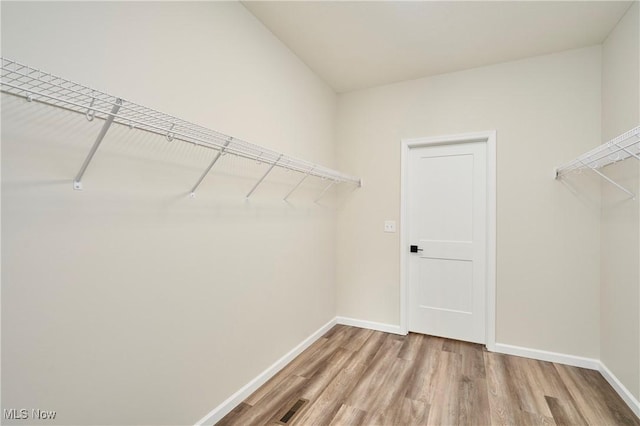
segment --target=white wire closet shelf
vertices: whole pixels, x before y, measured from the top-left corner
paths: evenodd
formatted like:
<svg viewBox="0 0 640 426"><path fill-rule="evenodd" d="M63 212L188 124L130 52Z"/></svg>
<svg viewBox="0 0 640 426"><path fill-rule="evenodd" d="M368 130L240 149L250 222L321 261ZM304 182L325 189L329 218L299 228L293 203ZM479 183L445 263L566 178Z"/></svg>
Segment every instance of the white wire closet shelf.
<svg viewBox="0 0 640 426"><path fill-rule="evenodd" d="M2 64L0 82L2 92L24 98L28 101L35 101L86 115L87 120L98 118L105 122L84 163L74 180L74 189L82 189L82 177L112 123L116 123L159 135L170 141L181 141L216 150L217 154L201 176L191 189L192 195L221 156L226 153L267 164L269 168L247 195L248 198L275 167L283 168L301 173L303 177L284 198L285 200L310 176L326 179L328 183L320 197L334 184L349 183L361 187L361 180L326 167L285 155L275 151L204 127L74 82L0 56Z"/></svg>
<svg viewBox="0 0 640 426"><path fill-rule="evenodd" d="M571 172L580 172L583 170L590 170L597 174L610 183L626 193L631 197L635 199L635 194L631 191L614 181L599 170L606 166L632 157L640 161L640 125L595 148L581 155L575 159L557 168L555 175L556 179L559 179Z"/></svg>

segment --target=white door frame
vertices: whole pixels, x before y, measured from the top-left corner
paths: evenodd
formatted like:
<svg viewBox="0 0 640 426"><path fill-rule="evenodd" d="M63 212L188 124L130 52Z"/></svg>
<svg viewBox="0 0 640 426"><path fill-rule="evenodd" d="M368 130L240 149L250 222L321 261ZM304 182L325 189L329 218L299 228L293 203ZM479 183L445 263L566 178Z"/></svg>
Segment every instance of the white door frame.
<svg viewBox="0 0 640 426"><path fill-rule="evenodd" d="M400 260L401 264L400 273L401 286L400 299L400 326L402 334L408 334L408 290L408 254L409 240L407 222L408 164L409 152L412 148L439 145L446 145L473 142L481 142L486 143L487 179L487 200L486 276L486 348L493 352L495 348L496 295L496 130L490 131L409 139L402 139L401 148L401 212L400 235Z"/></svg>

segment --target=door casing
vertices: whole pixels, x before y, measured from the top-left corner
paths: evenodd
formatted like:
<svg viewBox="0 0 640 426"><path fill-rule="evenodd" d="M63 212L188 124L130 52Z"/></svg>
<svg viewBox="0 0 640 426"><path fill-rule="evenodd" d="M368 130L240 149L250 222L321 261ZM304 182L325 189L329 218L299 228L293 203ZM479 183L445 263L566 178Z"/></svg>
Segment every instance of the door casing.
<svg viewBox="0 0 640 426"><path fill-rule="evenodd" d="M408 334L408 264L408 254L409 240L407 222L408 166L409 151L413 148L474 142L486 143L487 179L487 202L486 275L486 347L491 351L495 350L496 294L496 130L488 131L430 137L406 139L402 139L401 144L401 211L400 234L400 258L401 264L400 275L400 327L403 334Z"/></svg>

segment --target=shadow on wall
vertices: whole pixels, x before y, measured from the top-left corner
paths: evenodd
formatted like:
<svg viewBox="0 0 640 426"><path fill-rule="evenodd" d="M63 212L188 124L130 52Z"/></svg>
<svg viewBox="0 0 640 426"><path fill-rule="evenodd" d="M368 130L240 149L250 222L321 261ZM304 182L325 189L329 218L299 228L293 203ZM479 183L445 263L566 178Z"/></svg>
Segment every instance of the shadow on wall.
<svg viewBox="0 0 640 426"><path fill-rule="evenodd" d="M588 209L595 212L599 212L601 200L600 199L600 192L593 189L595 188L599 188L599 183L600 177L584 172L578 172L564 176L556 181L564 187L563 189L568 191Z"/></svg>

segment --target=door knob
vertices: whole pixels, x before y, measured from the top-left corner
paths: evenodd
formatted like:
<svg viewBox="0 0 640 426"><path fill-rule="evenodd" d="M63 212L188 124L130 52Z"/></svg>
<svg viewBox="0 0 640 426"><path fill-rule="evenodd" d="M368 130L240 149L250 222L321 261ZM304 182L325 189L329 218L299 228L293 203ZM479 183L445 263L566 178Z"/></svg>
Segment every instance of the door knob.
<svg viewBox="0 0 640 426"><path fill-rule="evenodd" d="M415 253L423 251L424 250L420 248L416 245L410 245L410 251L411 253Z"/></svg>

